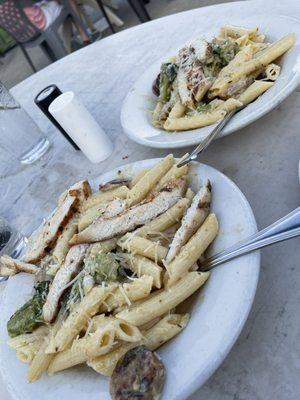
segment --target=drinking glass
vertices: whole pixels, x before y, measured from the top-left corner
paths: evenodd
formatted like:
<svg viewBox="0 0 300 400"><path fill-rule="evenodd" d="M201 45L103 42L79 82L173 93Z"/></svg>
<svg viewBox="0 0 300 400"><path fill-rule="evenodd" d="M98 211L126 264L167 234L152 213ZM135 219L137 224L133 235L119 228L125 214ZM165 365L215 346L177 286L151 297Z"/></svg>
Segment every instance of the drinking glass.
<svg viewBox="0 0 300 400"><path fill-rule="evenodd" d="M0 256L4 254L8 255L14 258L16 258L21 255L22 252L25 248L26 242L26 238L19 232L8 223L4 218L0 217ZM8 279L5 277L0 277L0 281Z"/></svg>
<svg viewBox="0 0 300 400"><path fill-rule="evenodd" d="M4 218L0 217L0 255L6 254L14 258L16 258L20 255L26 244L26 240L24 236L9 224Z"/></svg>
<svg viewBox="0 0 300 400"><path fill-rule="evenodd" d="M0 81L0 147L10 154L14 158L18 159L22 164L31 164L37 160L46 153L50 146L50 142L35 123L20 105L12 96Z"/></svg>

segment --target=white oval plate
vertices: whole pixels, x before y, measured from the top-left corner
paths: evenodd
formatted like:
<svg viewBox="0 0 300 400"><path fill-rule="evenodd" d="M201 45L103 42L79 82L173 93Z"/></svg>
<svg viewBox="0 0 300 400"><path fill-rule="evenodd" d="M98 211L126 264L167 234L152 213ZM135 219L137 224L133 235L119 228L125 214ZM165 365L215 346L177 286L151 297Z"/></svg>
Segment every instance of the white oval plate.
<svg viewBox="0 0 300 400"><path fill-rule="evenodd" d="M189 307L191 318L187 328L178 336L158 351L166 367L167 379L163 395L164 400L184 400L206 381L221 363L235 342L246 320L255 294L260 265L260 254L255 252L227 263L213 271L209 280L203 289L194 296ZM26 383L27 366L18 361L14 351L7 346L6 322L16 309L24 303L32 289L32 279L29 275L20 274L9 279L4 294L1 306L0 335L0 368L9 391L15 400L30 400L35 399L52 400L56 398L78 400L86 399L93 400L109 400L108 380L86 367L77 367L50 377L44 375L42 379L30 385ZM196 191L200 181L208 178L212 182L213 192L212 210L216 213L220 224L220 232L210 252L220 251L257 231L256 223L248 202L236 185L221 173L211 167L195 162L191 167L191 186ZM160 160L153 159L138 162L126 166L121 170L126 174L132 174L143 168L150 167ZM118 168L98 178L93 184L116 178Z"/></svg>
<svg viewBox="0 0 300 400"><path fill-rule="evenodd" d="M300 46L299 42L300 34L300 20L284 16L253 15L247 18L238 18L228 21L228 16L223 22L218 19L218 24L212 31L200 32L201 22L199 20L196 32L194 26L190 26L192 39L196 37L203 36L209 39L217 34L221 25L227 23L249 27L258 26L260 31L266 35L268 40L272 42L279 39L285 35L292 32L296 33L297 38L296 43L292 49L282 57L280 64L282 68L280 76L273 87L266 92L259 98L236 115L223 130L219 137L233 133L261 117L281 103L300 83ZM136 82L127 95L123 103L121 113L121 124L126 134L134 141L140 144L157 148L177 148L197 144L203 140L213 129L213 125L193 130L169 133L163 130L153 127L151 120L151 110L155 109L156 99L152 92L152 84L160 70L161 63L170 56L176 54L176 51L187 43L174 44L174 51L152 64ZM233 7L230 2L227 7Z"/></svg>

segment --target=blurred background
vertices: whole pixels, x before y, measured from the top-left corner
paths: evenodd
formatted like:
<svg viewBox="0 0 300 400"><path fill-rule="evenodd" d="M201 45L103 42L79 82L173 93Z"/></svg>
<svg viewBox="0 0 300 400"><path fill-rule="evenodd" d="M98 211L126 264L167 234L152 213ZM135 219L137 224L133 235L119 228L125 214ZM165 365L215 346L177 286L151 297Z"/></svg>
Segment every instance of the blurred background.
<svg viewBox="0 0 300 400"><path fill-rule="evenodd" d="M144 22L175 13L215 4L227 2L226 0L41 0L37 1L31 0L0 0L0 79L9 89L42 68L72 52L115 33Z"/></svg>

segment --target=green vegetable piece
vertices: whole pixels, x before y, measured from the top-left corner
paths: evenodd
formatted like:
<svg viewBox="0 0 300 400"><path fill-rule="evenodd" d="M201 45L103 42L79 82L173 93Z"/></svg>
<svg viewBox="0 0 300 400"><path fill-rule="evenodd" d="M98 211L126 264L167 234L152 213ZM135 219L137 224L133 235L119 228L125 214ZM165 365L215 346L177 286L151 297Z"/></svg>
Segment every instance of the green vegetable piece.
<svg viewBox="0 0 300 400"><path fill-rule="evenodd" d="M239 50L239 46L236 43L232 42L227 41L229 40L225 40L221 42L213 42L212 45L214 55L218 57L219 61L220 67L223 67L227 65L235 56Z"/></svg>
<svg viewBox="0 0 300 400"><path fill-rule="evenodd" d="M161 65L160 79L160 83L159 87L160 93L159 100L163 102L165 102L169 101L171 93L172 84L175 79L177 75L178 70L178 66L175 64L169 63L165 63Z"/></svg>
<svg viewBox="0 0 300 400"><path fill-rule="evenodd" d="M10 319L7 324L7 330L10 337L15 337L21 334L25 333L29 333L35 330L41 324L43 319L42 314L42 309L46 299L49 289L49 281L44 281L36 284L34 294L32 298L28 301L18 310L14 313Z"/></svg>
<svg viewBox="0 0 300 400"><path fill-rule="evenodd" d="M211 109L211 105L203 102L202 102L200 103L199 103L196 109L199 113L205 113L210 111Z"/></svg>
<svg viewBox="0 0 300 400"><path fill-rule="evenodd" d="M85 264L87 272L94 278L96 284L100 284L103 282L119 282L119 275L118 271L119 267L119 264L112 253L99 253L85 260Z"/></svg>

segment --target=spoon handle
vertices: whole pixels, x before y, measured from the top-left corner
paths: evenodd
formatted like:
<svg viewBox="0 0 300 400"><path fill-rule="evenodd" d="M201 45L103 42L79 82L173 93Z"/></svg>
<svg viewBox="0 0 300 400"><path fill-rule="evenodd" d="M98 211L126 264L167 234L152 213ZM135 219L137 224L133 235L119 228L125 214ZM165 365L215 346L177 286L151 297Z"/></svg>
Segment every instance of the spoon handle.
<svg viewBox="0 0 300 400"><path fill-rule="evenodd" d="M237 257L272 244L278 242L286 240L300 235L300 206L284 217L280 219L271 225L251 236L241 241L235 245L205 260L201 265L200 269L203 271L208 271L225 262L233 259Z"/></svg>

